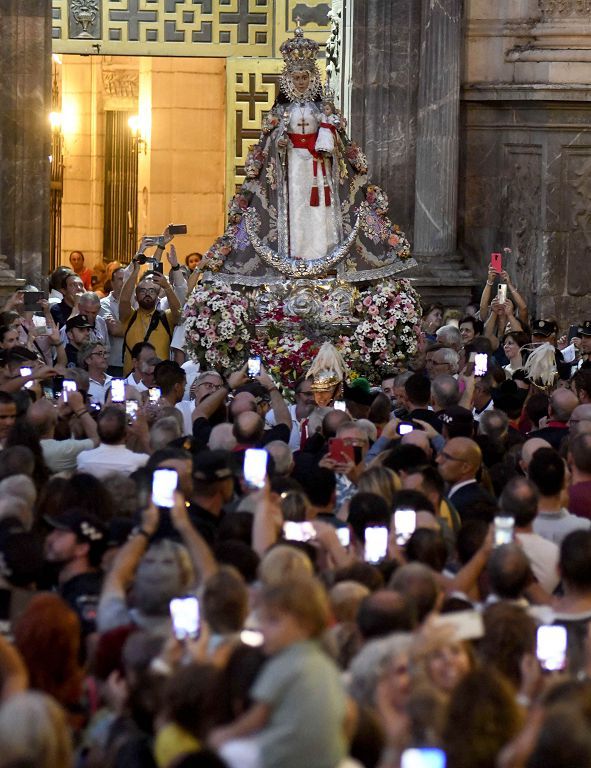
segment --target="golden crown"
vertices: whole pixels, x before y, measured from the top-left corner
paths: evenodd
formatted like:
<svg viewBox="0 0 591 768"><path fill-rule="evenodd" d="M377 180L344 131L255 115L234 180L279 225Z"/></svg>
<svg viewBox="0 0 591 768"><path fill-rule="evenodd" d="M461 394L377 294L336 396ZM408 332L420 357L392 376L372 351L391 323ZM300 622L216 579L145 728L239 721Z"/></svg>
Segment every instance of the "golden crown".
<svg viewBox="0 0 591 768"><path fill-rule="evenodd" d="M315 63L319 48L319 44L315 41L305 37L302 29L300 25L300 18L296 19L297 25L293 38L285 41L280 47L280 51L286 63L291 65Z"/></svg>

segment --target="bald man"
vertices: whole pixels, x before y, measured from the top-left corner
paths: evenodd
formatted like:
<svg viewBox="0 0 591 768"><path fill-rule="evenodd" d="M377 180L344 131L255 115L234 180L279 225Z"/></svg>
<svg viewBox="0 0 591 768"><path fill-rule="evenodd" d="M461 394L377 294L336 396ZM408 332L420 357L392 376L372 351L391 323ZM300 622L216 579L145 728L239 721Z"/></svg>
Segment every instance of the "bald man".
<svg viewBox="0 0 591 768"><path fill-rule="evenodd" d="M591 431L591 403L583 403L575 408L572 413L569 420L569 434L571 438L580 433Z"/></svg>
<svg viewBox="0 0 591 768"><path fill-rule="evenodd" d="M560 388L551 393L548 409L548 421L546 426L534 432L529 433L528 437L536 436L547 440L555 450L559 450L564 437L568 436L569 432L569 420L575 408L579 405L579 401L577 397L571 390L564 388Z"/></svg>
<svg viewBox="0 0 591 768"><path fill-rule="evenodd" d="M528 472L528 467L535 452L541 448L550 448L552 447L547 440L537 437L531 437L522 444L521 449L521 453L519 461L519 465L524 475L527 476Z"/></svg>
<svg viewBox="0 0 591 768"><path fill-rule="evenodd" d="M447 497L458 512L462 521L477 519L491 522L494 517L496 501L480 484L476 478L482 463L481 450L476 442L466 437L457 437L449 440L444 446L437 458L439 473L448 485L448 492Z"/></svg>

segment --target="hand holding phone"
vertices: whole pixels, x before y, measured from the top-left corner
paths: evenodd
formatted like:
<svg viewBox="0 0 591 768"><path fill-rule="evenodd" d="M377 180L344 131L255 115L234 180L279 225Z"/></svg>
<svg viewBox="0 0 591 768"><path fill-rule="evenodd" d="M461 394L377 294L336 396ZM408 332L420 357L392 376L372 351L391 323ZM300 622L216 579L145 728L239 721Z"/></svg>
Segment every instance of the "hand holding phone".
<svg viewBox="0 0 591 768"><path fill-rule="evenodd" d="M387 557L388 539L388 528L384 526L374 526L365 529L365 560L372 564L376 564Z"/></svg>
<svg viewBox="0 0 591 768"><path fill-rule="evenodd" d="M490 264L491 268L496 272L500 274L502 271L502 257L501 253L491 253L491 257Z"/></svg>
<svg viewBox="0 0 591 768"><path fill-rule="evenodd" d="M351 462L355 463L355 458L353 446L345 444L344 440L341 438L329 438L329 446L328 457L337 463L342 464L347 462Z"/></svg>
<svg viewBox="0 0 591 768"><path fill-rule="evenodd" d="M200 606L197 598L193 596L177 598L170 601L170 612L172 620L175 637L179 640L183 640L187 638L195 639L199 636L200 628Z"/></svg>
<svg viewBox="0 0 591 768"><path fill-rule="evenodd" d="M564 669L566 664L567 642L567 632L566 627L559 625L540 625L537 631L537 646L536 651L537 657L543 669L550 671L559 671Z"/></svg>
<svg viewBox="0 0 591 768"><path fill-rule="evenodd" d="M169 469L158 469L154 471L152 487L152 501L155 506L169 509L174 506L174 493L178 485L178 474L175 470Z"/></svg>
<svg viewBox="0 0 591 768"><path fill-rule="evenodd" d="M507 297L507 284L503 283L498 285L498 291L497 296L499 304L505 304Z"/></svg>
<svg viewBox="0 0 591 768"><path fill-rule="evenodd" d="M247 449L245 452L243 470L244 478L247 484L250 488L259 490L264 488L266 479L268 455L266 451L261 449Z"/></svg>
<svg viewBox="0 0 591 768"><path fill-rule="evenodd" d="M406 544L416 529L416 510L408 508L406 509L396 509L394 513L394 524L397 543L402 546Z"/></svg>
<svg viewBox="0 0 591 768"><path fill-rule="evenodd" d="M257 377L260 373L261 367L261 360L259 356L253 356L249 357L247 365L247 374L249 378L253 378Z"/></svg>
<svg viewBox="0 0 591 768"><path fill-rule="evenodd" d="M113 378L111 382L111 401L114 403L121 403L125 401L125 380L121 378Z"/></svg>
<svg viewBox="0 0 591 768"><path fill-rule="evenodd" d="M283 525L283 533L286 540L302 542L310 541L316 537L316 532L312 523L307 521L301 522L286 521Z"/></svg>
<svg viewBox="0 0 591 768"><path fill-rule="evenodd" d="M514 529L515 521L513 517L501 516L496 516L494 519L494 543L495 547L512 543L514 536Z"/></svg>
<svg viewBox="0 0 591 768"><path fill-rule="evenodd" d="M63 402L66 403L68 402L68 393L70 392L77 391L77 385L75 381L71 380L64 380L63 383L62 392Z"/></svg>

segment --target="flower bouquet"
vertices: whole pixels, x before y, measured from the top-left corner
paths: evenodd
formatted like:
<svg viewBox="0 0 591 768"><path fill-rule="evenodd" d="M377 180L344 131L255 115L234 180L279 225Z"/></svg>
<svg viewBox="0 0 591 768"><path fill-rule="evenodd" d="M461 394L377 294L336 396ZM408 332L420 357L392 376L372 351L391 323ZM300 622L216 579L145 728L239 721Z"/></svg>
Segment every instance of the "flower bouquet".
<svg viewBox="0 0 591 768"><path fill-rule="evenodd" d="M183 310L186 338L186 350L190 358L200 363L202 370L215 369L225 374L240 368L244 363L251 334L248 323L248 302L245 296L226 285L217 282L215 285L199 286L190 295Z"/></svg>

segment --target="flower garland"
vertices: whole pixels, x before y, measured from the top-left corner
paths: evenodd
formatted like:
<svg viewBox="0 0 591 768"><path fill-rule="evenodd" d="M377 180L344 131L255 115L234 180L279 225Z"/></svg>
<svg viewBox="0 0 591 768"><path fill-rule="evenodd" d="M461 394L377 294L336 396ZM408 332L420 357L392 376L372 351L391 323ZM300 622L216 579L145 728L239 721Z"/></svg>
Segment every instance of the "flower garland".
<svg viewBox="0 0 591 768"><path fill-rule="evenodd" d="M330 338L342 354L353 371L376 383L383 374L398 370L417 353L421 314L419 297L407 279L391 279L356 293L351 318L354 328L350 335L343 335L342 326L326 324L321 323L322 333L318 335L304 319L286 314L279 299L270 300L257 320L258 334L249 327L247 298L224 284L199 286L190 296L184 310L187 352L191 358L200 362L202 367L215 368L225 374L238 369L250 354L260 355L267 370L288 389L307 370L325 338ZM330 295L325 298L326 308L321 311L329 314Z"/></svg>
<svg viewBox="0 0 591 768"><path fill-rule="evenodd" d="M248 301L242 294L223 284L216 284L215 287L202 285L195 289L188 298L183 311L185 327L187 353L193 360L200 363L203 370L214 369L225 374L240 368L244 362L247 351L247 343L251 337L248 321Z"/></svg>

